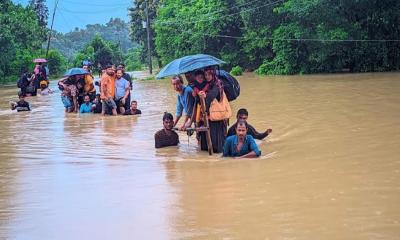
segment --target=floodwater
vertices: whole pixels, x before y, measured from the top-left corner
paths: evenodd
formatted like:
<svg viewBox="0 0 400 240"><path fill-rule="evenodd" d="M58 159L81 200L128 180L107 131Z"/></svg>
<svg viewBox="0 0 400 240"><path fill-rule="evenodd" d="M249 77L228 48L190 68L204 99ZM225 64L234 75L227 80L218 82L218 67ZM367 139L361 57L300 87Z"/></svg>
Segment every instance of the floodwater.
<svg viewBox="0 0 400 240"><path fill-rule="evenodd" d="M175 95L168 81L134 81L133 98L138 100L143 116L102 117L98 115L65 114L58 93L29 99L33 108L33 112L13 113L8 109L8 101L15 98L16 88L1 88L0 94L0 239L305 239L400 239L400 73L385 73L380 74L358 74L273 77L259 77L249 73L239 77L243 93L232 105L234 112L241 106L249 110L249 122L260 131L272 127L274 132L267 139L258 142L263 157L253 160L224 159L217 155L211 156L197 150L195 137L188 138L185 133L180 133L181 146L155 150L153 134L162 127L162 115L164 111L174 112Z"/></svg>

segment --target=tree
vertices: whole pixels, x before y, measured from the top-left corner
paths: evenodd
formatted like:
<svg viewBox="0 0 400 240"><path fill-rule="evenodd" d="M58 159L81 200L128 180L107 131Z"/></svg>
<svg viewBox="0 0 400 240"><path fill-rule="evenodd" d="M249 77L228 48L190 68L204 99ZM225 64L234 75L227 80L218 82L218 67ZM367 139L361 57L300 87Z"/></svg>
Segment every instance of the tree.
<svg viewBox="0 0 400 240"><path fill-rule="evenodd" d="M43 40L42 36L44 32L36 20L35 14L31 8L13 4L10 0L5 0L0 3L0 24L2 28L0 32L0 48L2 56L0 59L0 81L3 82L16 81L17 77L24 71L32 69L33 65L32 59L40 56L40 51Z"/></svg>
<svg viewBox="0 0 400 240"><path fill-rule="evenodd" d="M168 62L175 58L181 57L185 55L199 53L207 53L222 58L232 65L238 65L242 63L240 41L235 38L242 35L241 31L242 23L241 19L237 17L238 10L233 1L227 0L221 1L217 0L203 1L197 1L192 4L188 4L188 2L183 0L166 0L158 12L157 20L155 21L156 39L156 46L157 52L161 57L164 62ZM228 38L220 37L226 35L232 36Z"/></svg>
<svg viewBox="0 0 400 240"><path fill-rule="evenodd" d="M63 72L65 69L66 60L65 57L63 57L61 53L56 50L52 49L48 52L47 62L48 60L47 65L49 69L51 75L57 75Z"/></svg>
<svg viewBox="0 0 400 240"><path fill-rule="evenodd" d="M161 4L162 0L133 0L133 7L129 8L130 24L130 36L133 41L138 43L142 46L141 51L141 59L143 62L147 61L147 54L148 50L147 43L147 34L146 30L143 26L142 22L146 21L146 17L145 13L146 9L146 1L148 4L148 9L150 33L150 47L152 50L152 55L157 58L159 67L162 65L160 60L160 56L158 54L155 50L155 40L154 35L155 37L154 21L157 15L157 10Z"/></svg>
<svg viewBox="0 0 400 240"><path fill-rule="evenodd" d="M109 64L118 64L124 61L124 57L122 52L121 52L119 44L106 41L99 35L96 35L84 48L75 55L74 66L81 66L83 60L90 59L95 66L105 66Z"/></svg>
<svg viewBox="0 0 400 240"><path fill-rule="evenodd" d="M46 4L46 0L30 0L29 2L29 6L35 11L39 24L42 28L46 28L47 27L48 15L48 8Z"/></svg>

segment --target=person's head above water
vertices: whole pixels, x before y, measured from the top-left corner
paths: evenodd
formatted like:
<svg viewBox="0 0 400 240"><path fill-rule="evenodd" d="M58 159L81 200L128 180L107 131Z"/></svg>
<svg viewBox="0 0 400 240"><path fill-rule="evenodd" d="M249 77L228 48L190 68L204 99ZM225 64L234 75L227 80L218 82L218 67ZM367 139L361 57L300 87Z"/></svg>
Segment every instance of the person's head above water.
<svg viewBox="0 0 400 240"><path fill-rule="evenodd" d="M163 118L163 123L164 129L168 130L172 130L174 122L173 117L173 115L171 113L165 112Z"/></svg>
<svg viewBox="0 0 400 240"><path fill-rule="evenodd" d="M125 64L121 63L120 63L117 68L117 69L121 69L124 73L125 71Z"/></svg>
<svg viewBox="0 0 400 240"><path fill-rule="evenodd" d="M114 76L115 72L114 67L113 69L113 65L109 64L106 66L106 74L110 76Z"/></svg>
<svg viewBox="0 0 400 240"><path fill-rule="evenodd" d="M84 101L87 105L90 101L90 97L87 95L85 95L84 97Z"/></svg>
<svg viewBox="0 0 400 240"><path fill-rule="evenodd" d="M194 75L193 71L188 72L184 73L186 79L189 85L195 81L194 76Z"/></svg>
<svg viewBox="0 0 400 240"><path fill-rule="evenodd" d="M117 79L119 79L123 76L123 72L124 73L122 69L117 69L116 73Z"/></svg>
<svg viewBox="0 0 400 240"><path fill-rule="evenodd" d="M20 92L18 93L19 99L20 101L24 102L25 101L25 97L23 93L22 95L22 92Z"/></svg>
<svg viewBox="0 0 400 240"><path fill-rule="evenodd" d="M215 66L209 66L211 67L206 67L204 70L205 78L207 82L209 82L215 79L216 71Z"/></svg>
<svg viewBox="0 0 400 240"><path fill-rule="evenodd" d="M247 121L248 117L248 113L247 109L243 108L242 108L238 110L236 117L237 117L237 121L244 120L242 121Z"/></svg>
<svg viewBox="0 0 400 240"><path fill-rule="evenodd" d="M138 101L134 100L132 102L131 100L131 105L130 106L132 111L135 111L137 108L137 102Z"/></svg>
<svg viewBox="0 0 400 240"><path fill-rule="evenodd" d="M171 80L171 84L172 84L175 91L180 92L182 91L183 87L183 80L181 76L179 75L174 75Z"/></svg>
<svg viewBox="0 0 400 240"><path fill-rule="evenodd" d="M205 81L204 71L200 70L196 70L198 71L195 71L194 76L195 74L195 80L199 83L201 83Z"/></svg>
<svg viewBox="0 0 400 240"><path fill-rule="evenodd" d="M236 129L236 135L240 138L245 137L247 133L247 126L245 121L244 120L240 120L237 122Z"/></svg>
<svg viewBox="0 0 400 240"><path fill-rule="evenodd" d="M40 81L40 86L41 90L43 90L47 88L47 81L43 80L44 81Z"/></svg>

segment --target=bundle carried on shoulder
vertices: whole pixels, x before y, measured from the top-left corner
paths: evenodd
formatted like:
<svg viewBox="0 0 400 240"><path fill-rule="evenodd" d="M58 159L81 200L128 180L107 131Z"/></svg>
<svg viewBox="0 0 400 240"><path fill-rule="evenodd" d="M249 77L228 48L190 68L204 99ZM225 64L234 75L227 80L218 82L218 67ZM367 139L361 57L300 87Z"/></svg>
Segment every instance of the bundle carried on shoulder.
<svg viewBox="0 0 400 240"><path fill-rule="evenodd" d="M224 91L228 101L232 101L236 99L240 94L240 87L239 83L232 75L227 72L223 70L217 70L216 74L219 80L220 79L222 81L224 89Z"/></svg>
<svg viewBox="0 0 400 240"><path fill-rule="evenodd" d="M212 121L219 121L223 120L228 119L232 116L232 113L231 108L226 95L224 91L222 91L222 94L219 102L216 98L211 102L209 113L210 111L209 119Z"/></svg>

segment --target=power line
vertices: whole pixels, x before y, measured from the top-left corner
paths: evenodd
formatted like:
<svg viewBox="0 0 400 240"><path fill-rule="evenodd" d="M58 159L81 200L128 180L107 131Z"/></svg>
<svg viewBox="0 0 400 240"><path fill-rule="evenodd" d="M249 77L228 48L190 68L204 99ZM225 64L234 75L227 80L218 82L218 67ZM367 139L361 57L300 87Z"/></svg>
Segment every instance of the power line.
<svg viewBox="0 0 400 240"><path fill-rule="evenodd" d="M109 12L111 11L120 9L120 7L116 7L112 8L100 10L86 11L77 11L64 8L59 8L66 12L70 13L81 14L85 14L102 13Z"/></svg>
<svg viewBox="0 0 400 240"><path fill-rule="evenodd" d="M254 39L262 39L266 40L283 41L291 41L304 42L308 41L319 42L400 42L400 39L328 39L308 38L270 38L268 37L264 38L256 37L251 38ZM243 37L224 35L218 35L204 34L202 35L208 36L224 38L240 39L244 39L247 37Z"/></svg>
<svg viewBox="0 0 400 240"><path fill-rule="evenodd" d="M66 0L63 1L63 2L71 4L74 4L79 5L83 7L84 6L90 7L95 6L105 7L114 6L121 6L128 5L132 2L128 1L115 2L108 4L104 4L92 3L85 1L87 2L78 2Z"/></svg>
<svg viewBox="0 0 400 240"><path fill-rule="evenodd" d="M193 24L201 22L208 21L215 19L216 18L209 17L211 18L194 21L184 22L179 20L163 21L157 21L155 22L162 25L165 24L178 24L180 25L184 23L187 24ZM279 0L277 1L263 5L252 8L246 9L230 14L223 16L226 17L233 16L239 14L253 10L259 9L265 7L274 5L281 2L284 2L284 0ZM220 10L215 12L213 12L205 15L203 16L212 15L223 11L225 10ZM243 5L244 6L247 4ZM255 2L254 0L253 2Z"/></svg>

